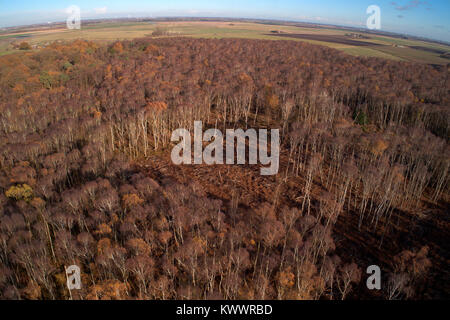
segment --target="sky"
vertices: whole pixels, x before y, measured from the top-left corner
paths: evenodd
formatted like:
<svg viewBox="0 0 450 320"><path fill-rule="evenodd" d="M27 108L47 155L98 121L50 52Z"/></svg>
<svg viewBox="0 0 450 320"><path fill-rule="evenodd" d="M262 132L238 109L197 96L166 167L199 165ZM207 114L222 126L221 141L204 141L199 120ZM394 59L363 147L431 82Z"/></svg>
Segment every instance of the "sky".
<svg viewBox="0 0 450 320"><path fill-rule="evenodd" d="M295 0L183 0L111 0L107 1L99 0L5 0L0 0L0 28L6 27L41 23L65 21L68 17L67 8L72 5L78 6L81 10L81 19L131 17L167 17L172 16L201 17L259 18L311 22L365 28L368 17L366 10L370 5L377 5L381 11L381 30L430 38L450 42L450 0L395 0Z"/></svg>

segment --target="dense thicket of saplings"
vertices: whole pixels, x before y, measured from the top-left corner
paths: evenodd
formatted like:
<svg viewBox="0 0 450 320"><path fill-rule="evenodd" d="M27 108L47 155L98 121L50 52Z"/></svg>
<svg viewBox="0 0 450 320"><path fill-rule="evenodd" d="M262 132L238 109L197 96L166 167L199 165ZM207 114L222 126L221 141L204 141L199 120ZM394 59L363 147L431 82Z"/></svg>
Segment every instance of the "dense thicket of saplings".
<svg viewBox="0 0 450 320"><path fill-rule="evenodd" d="M76 264L82 268L82 290L72 292L74 298L99 299L197 299L214 298L237 299L342 299L356 296L352 291L365 277L365 266L336 255L333 227L339 216L345 212L357 215L362 235L367 229L388 228L394 210L420 213L425 203L449 203L449 68L349 56L332 49L291 41L170 39L117 42L108 46L85 41L52 45L42 50L0 57L0 299L58 299L70 297L65 282L64 266ZM300 205L293 206L277 201L261 203L255 208L226 203L208 196L208 190L194 181L188 186L173 179L152 176L135 165L136 161L150 161L155 152L168 152L172 129L192 127L194 120L201 120L207 127L230 128L279 128L282 142L283 164L279 176L284 179L301 176L304 182L296 187ZM420 295L419 285L429 269L428 246L420 248L404 247L393 262L393 270L382 293L385 298L413 298ZM312 191L316 183L325 191L316 196Z"/></svg>

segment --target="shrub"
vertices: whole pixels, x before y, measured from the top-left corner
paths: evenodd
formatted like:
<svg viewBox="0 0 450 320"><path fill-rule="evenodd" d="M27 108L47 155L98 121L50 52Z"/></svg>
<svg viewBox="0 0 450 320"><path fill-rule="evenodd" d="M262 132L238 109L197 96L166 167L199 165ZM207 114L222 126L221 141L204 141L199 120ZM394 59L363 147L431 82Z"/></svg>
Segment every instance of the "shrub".
<svg viewBox="0 0 450 320"><path fill-rule="evenodd" d="M29 43L27 42L23 42L19 44L19 49L22 50L31 50L31 47Z"/></svg>
<svg viewBox="0 0 450 320"><path fill-rule="evenodd" d="M355 118L355 122L360 125L367 125L369 121L368 122L368 117L365 112L361 111L359 111L358 113L357 111Z"/></svg>
<svg viewBox="0 0 450 320"><path fill-rule="evenodd" d="M29 185L25 184L24 184L19 185L13 186L8 189L5 193L5 195L9 198L10 198L17 200L24 200L28 201L32 199L33 197L33 191L31 187Z"/></svg>

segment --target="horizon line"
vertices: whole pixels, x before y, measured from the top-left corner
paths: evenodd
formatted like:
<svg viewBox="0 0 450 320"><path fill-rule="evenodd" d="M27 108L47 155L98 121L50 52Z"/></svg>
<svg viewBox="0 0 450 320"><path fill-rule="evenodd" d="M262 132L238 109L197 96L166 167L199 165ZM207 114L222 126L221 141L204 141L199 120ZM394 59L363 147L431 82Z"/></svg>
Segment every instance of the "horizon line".
<svg viewBox="0 0 450 320"><path fill-rule="evenodd" d="M132 17L122 16L103 18L82 18L81 21L105 21L117 19L125 19L129 20L144 19L154 20L167 19L212 19L210 20L218 19L236 21L242 20L259 21L269 21L289 23L302 23L321 26L329 26L341 28L345 28L359 30L371 34L383 34L387 35L389 34L399 36L404 36L414 38L418 40L435 42L450 46L450 41L442 40L429 37L386 30L371 30L363 26L356 26L327 23L311 22L303 20L296 20L273 18L255 18L218 16L214 17L210 16L184 16L136 16ZM54 24L65 24L67 21L55 21L51 22L44 22L10 26L4 27L0 27L0 31L5 31L6 29L23 28L35 26L42 26Z"/></svg>

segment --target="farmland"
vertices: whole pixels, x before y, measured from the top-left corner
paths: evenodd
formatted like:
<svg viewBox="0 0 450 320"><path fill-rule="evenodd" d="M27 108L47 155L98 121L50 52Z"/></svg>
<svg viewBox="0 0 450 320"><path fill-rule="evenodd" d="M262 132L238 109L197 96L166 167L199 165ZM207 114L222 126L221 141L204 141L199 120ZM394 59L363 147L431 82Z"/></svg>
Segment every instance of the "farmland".
<svg viewBox="0 0 450 320"><path fill-rule="evenodd" d="M430 64L448 64L450 59L442 57L443 53L450 52L450 47L442 44L361 32L350 32L346 30L333 27L284 24L278 24L274 25L263 23L236 21L173 21L137 22L104 21L84 24L80 30L67 30L63 24L56 24L50 27L21 30L5 30L0 33L0 55L16 52L13 47L22 41L27 41L35 47L45 46L54 41L69 41L79 39L107 42L118 40L132 39L152 36L154 30L165 30L165 37L173 37L177 36L199 38L234 38L302 41L334 48L355 56L365 56Z"/></svg>

